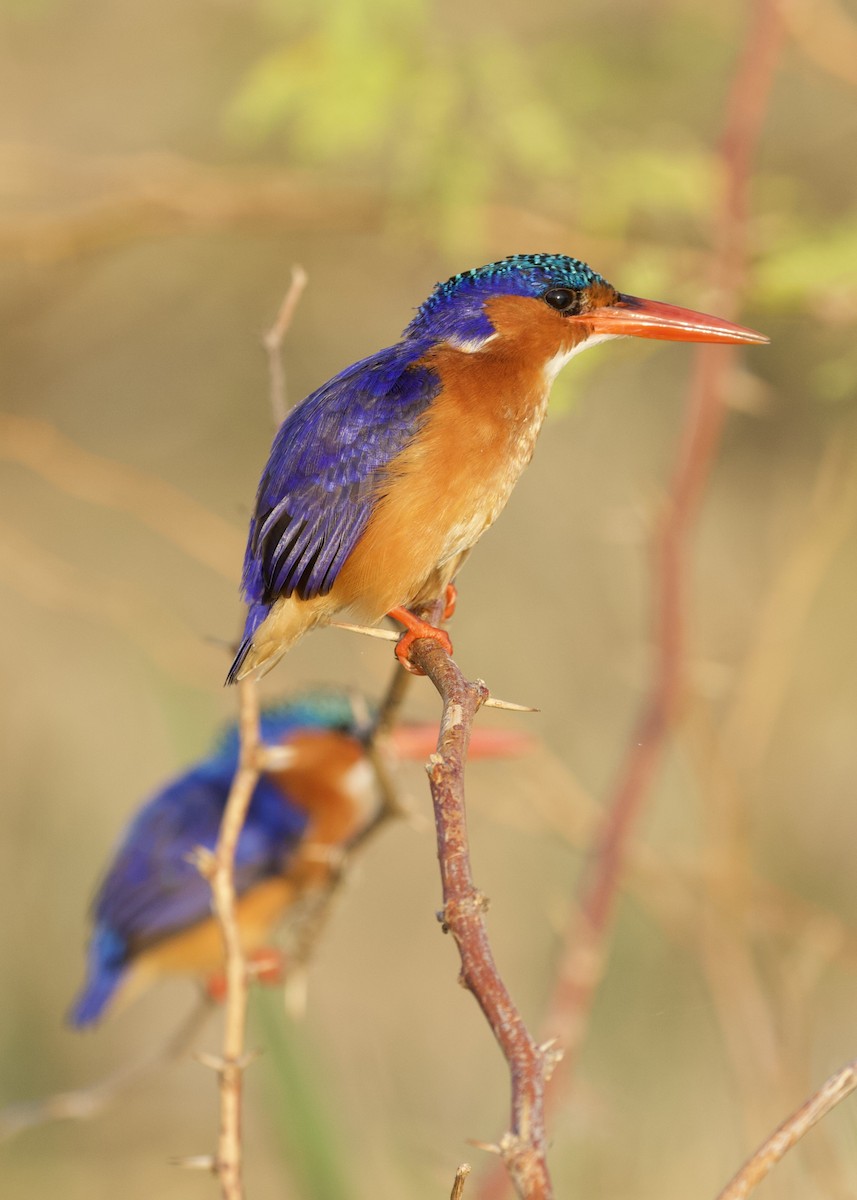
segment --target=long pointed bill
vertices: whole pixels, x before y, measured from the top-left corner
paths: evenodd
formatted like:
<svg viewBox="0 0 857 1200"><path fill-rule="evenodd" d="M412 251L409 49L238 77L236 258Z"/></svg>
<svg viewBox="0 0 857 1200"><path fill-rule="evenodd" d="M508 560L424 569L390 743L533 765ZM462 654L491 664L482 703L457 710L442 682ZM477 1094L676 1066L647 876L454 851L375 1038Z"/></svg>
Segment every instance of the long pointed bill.
<svg viewBox="0 0 857 1200"><path fill-rule="evenodd" d="M594 334L605 336L632 336L664 340L713 343L767 344L769 340L765 335L716 317L672 305L621 294L615 303L592 310L583 317Z"/></svg>

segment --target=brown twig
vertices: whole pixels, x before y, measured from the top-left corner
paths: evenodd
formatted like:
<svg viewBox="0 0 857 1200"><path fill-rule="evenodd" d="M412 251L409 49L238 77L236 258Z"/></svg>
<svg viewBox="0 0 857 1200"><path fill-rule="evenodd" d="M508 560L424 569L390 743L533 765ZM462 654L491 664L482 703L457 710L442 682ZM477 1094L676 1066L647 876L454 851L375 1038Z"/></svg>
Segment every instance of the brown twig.
<svg viewBox="0 0 857 1200"><path fill-rule="evenodd" d="M496 969L484 924L485 898L474 885L471 873L464 798L464 768L473 719L488 694L484 683L467 681L454 662L437 642L422 639L413 644L411 660L426 673L444 701L437 753L430 758L428 767L435 817L443 894L442 924L455 938L461 961L461 982L473 993L505 1056L511 1073L511 1126L497 1147L519 1196L528 1200L547 1200L553 1195L546 1159L546 1141L543 1113L545 1081L555 1062L550 1050L535 1044Z"/></svg>
<svg viewBox="0 0 857 1200"><path fill-rule="evenodd" d="M581 904L582 920L574 922L574 932L550 1007L546 1028L550 1036L562 1031L567 1050L562 1071L567 1074L577 1046L573 1032L570 1048L568 1028L581 1030L596 987L629 836L652 783L681 700L687 582L687 540L713 460L725 412L725 391L733 357L728 349L704 347L697 351L688 409L668 502L657 541L655 585L657 665L650 692L633 734L583 892ZM779 21L773 0L759 1L733 86L721 149L724 183L713 274L721 309L733 309L744 278L746 199L751 159L759 136L780 38Z"/></svg>
<svg viewBox="0 0 857 1200"><path fill-rule="evenodd" d="M288 409L285 374L281 351L284 338L290 326L297 307L308 280L307 274L302 266L295 264L292 268L290 285L282 301L273 325L263 338L263 343L268 356L271 406L275 423L278 427L286 416Z"/></svg>
<svg viewBox="0 0 857 1200"><path fill-rule="evenodd" d="M685 421L667 503L656 540L654 590L657 659L651 686L631 738L582 889L579 906L568 926L564 951L543 1029L547 1037L561 1036L565 1054L546 1094L549 1106L555 1105L569 1080L603 970L618 891L631 833L651 788L682 700L684 632L688 583L687 541L714 458L725 414L725 393L735 354L725 347L704 347L697 350ZM731 89L720 153L723 185L710 275L718 309L728 315L737 305L745 275L747 209L751 165L762 126L781 39L781 28L776 0L757 0L744 48ZM492 1200L503 1192L503 1178L495 1171L484 1178L479 1200Z"/></svg>
<svg viewBox="0 0 857 1200"><path fill-rule="evenodd" d="M217 1069L220 1092L220 1126L217 1154L212 1166L220 1180L224 1200L243 1200L241 1116L243 1070L247 1063L244 1046L248 990L248 978L237 919L234 865L236 849L253 793L261 774L263 746L260 739L259 702L255 682L246 680L238 684L240 749L238 767L231 786L221 825L217 844L213 854L197 853L198 866L211 884L214 911L220 926L224 948L227 987L222 1056L208 1061Z"/></svg>
<svg viewBox="0 0 857 1200"><path fill-rule="evenodd" d="M814 1125L857 1088L857 1059L830 1077L804 1104L782 1123L745 1163L734 1177L719 1194L717 1200L744 1200L784 1156Z"/></svg>

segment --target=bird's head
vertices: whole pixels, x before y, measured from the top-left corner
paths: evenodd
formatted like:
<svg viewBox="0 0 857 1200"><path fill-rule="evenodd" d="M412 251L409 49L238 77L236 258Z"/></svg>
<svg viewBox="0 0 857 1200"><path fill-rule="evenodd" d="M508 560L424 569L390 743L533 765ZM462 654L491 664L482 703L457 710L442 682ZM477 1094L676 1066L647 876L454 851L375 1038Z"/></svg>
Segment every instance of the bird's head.
<svg viewBox="0 0 857 1200"><path fill-rule="evenodd" d="M262 711L260 727L263 742L277 750L279 761L266 773L289 804L318 817L321 812L340 821L338 837L344 845L369 825L380 812L382 798L373 758L368 748L376 714L373 706L359 693L330 689L310 691ZM400 723L382 737L378 749L384 760L421 762L436 749L439 732L437 723ZM535 744L532 737L481 727L473 731L470 746L471 758L515 758L532 751ZM232 770L237 764L237 733L234 729L229 735L235 756Z"/></svg>
<svg viewBox="0 0 857 1200"><path fill-rule="evenodd" d="M520 338L540 348L558 369L575 351L607 339L626 335L677 341L733 343L767 343L767 337L724 320L678 307L620 293L584 262L559 254L514 255L494 263L458 274L436 287L405 331L405 337L447 343L472 353L499 339Z"/></svg>

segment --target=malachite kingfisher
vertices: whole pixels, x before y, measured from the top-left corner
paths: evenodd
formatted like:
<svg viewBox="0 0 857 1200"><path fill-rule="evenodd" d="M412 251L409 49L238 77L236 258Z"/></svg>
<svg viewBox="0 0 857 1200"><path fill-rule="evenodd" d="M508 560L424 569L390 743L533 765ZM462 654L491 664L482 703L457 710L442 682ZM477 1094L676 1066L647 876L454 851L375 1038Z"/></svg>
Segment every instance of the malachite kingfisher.
<svg viewBox="0 0 857 1200"><path fill-rule="evenodd" d="M224 962L220 931L212 915L211 888L190 858L196 846L213 851L238 760L239 740L234 725L220 739L210 755L166 785L140 808L126 829L95 899L86 981L68 1017L79 1028L96 1022L116 1001L129 999L163 974L189 974L200 978L215 993ZM350 844L380 812L380 794L350 698L343 693L317 693L263 711L260 732L265 743L286 747L290 753L280 769L262 775L254 792L236 851L237 916L245 953L277 967L276 955L269 949L274 929L306 900L325 890Z"/></svg>
<svg viewBox="0 0 857 1200"><path fill-rule="evenodd" d="M533 452L555 376L577 352L611 338L626 336L708 343L766 343L767 337L716 317L620 293L584 262L558 254L515 255L456 275L436 287L396 343L347 368L295 406L279 429L258 489L243 570L243 593L249 605L244 635L226 681L264 674L307 630L343 616L373 624L388 614L407 628L395 651L404 666L416 637L432 636L450 648L447 635L413 613L452 592L452 579L478 539L498 517Z"/></svg>
<svg viewBox="0 0 857 1200"><path fill-rule="evenodd" d="M367 752L366 706L342 692L317 692L262 711L262 740L289 751L280 769L262 775L252 798L236 852L237 915L245 953L268 983L280 979L284 961L272 942L278 925L294 936L318 909L338 877L349 849L377 818L382 808L381 792ZM210 888L190 858L196 846L213 850L239 757L238 731L232 725L208 755L145 801L126 829L95 899L86 980L68 1016L77 1028L94 1024L114 1005L128 1001L161 975L182 974L199 978L215 999L222 989L223 954L219 930L212 915ZM437 746L437 725L402 724L388 735L387 751L401 759L423 759ZM532 740L497 730L475 730L471 750L474 757L516 756L532 748Z"/></svg>

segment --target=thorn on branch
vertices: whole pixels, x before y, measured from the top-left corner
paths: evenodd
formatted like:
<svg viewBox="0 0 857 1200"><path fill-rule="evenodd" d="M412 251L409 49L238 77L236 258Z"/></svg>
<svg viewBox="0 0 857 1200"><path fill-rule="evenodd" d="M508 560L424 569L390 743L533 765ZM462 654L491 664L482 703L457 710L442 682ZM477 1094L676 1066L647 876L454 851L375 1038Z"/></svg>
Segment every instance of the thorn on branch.
<svg viewBox="0 0 857 1200"><path fill-rule="evenodd" d="M503 700L490 696L481 702L483 707L526 713L537 713L541 711L539 708L520 704ZM486 686L483 682L482 686Z"/></svg>
<svg viewBox="0 0 857 1200"><path fill-rule="evenodd" d="M472 1138L467 1140L470 1145L487 1153L497 1156L502 1156L502 1151L501 1146L496 1143L487 1142Z"/></svg>
<svg viewBox="0 0 857 1200"><path fill-rule="evenodd" d="M261 1054L257 1048L246 1052L236 1059L228 1059L222 1056L203 1051L196 1052L193 1057L203 1066L212 1070L221 1075L228 1070L235 1070L242 1072Z"/></svg>
<svg viewBox="0 0 857 1200"><path fill-rule="evenodd" d="M221 1056L204 1051L198 1051L194 1053L193 1058L201 1065L218 1073L222 1073L227 1064L225 1059Z"/></svg>
<svg viewBox="0 0 857 1200"><path fill-rule="evenodd" d="M376 627L336 621L338 622L331 622L331 627L357 633L372 638L393 642L398 642L402 635L392 630Z"/></svg>
<svg viewBox="0 0 857 1200"><path fill-rule="evenodd" d="M206 1171L213 1174L218 1174L218 1165L216 1159L210 1155L193 1155L173 1158L169 1160L171 1165L184 1169Z"/></svg>
<svg viewBox="0 0 857 1200"><path fill-rule="evenodd" d="M539 1046L539 1050L543 1057L543 1073L545 1082L549 1081L556 1068L562 1060L564 1055L564 1050L557 1039L552 1039Z"/></svg>
<svg viewBox="0 0 857 1200"><path fill-rule="evenodd" d="M217 862L214 852L203 846L196 846L186 857L188 862L195 867L201 876L210 882L215 874L217 867Z"/></svg>

